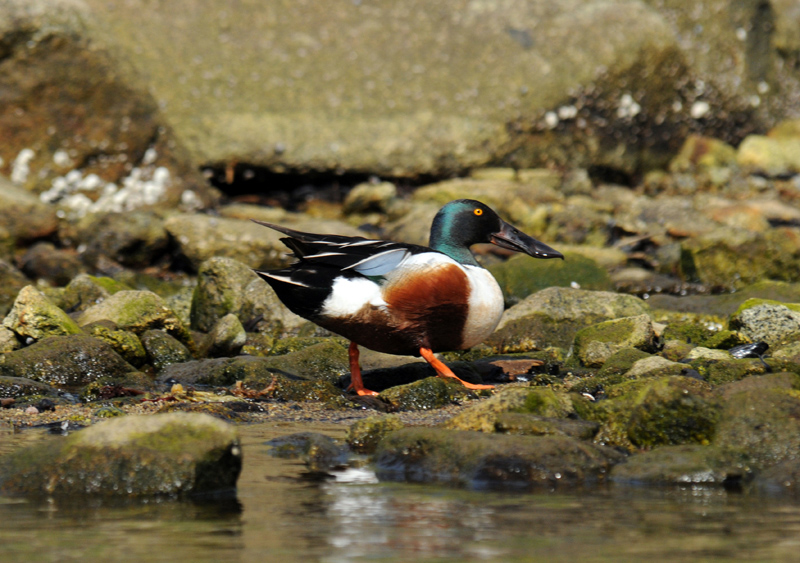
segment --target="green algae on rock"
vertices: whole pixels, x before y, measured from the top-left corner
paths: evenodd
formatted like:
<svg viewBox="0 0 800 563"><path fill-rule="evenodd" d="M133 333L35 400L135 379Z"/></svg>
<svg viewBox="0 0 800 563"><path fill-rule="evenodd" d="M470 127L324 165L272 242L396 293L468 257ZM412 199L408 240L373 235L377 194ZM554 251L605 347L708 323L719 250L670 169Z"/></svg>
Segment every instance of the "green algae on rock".
<svg viewBox="0 0 800 563"><path fill-rule="evenodd" d="M381 392L379 398L398 410L404 411L409 410L428 410L453 404L466 397L473 394L461 384L448 382L438 377L429 377L409 384L395 386Z"/></svg>
<svg viewBox="0 0 800 563"><path fill-rule="evenodd" d="M29 285L23 288L18 295L11 310L3 321L3 325L22 338L29 338L35 341L51 336L74 335L82 332L79 326L71 318L33 286Z"/></svg>
<svg viewBox="0 0 800 563"><path fill-rule="evenodd" d="M373 453L382 439L391 432L401 429L405 426L398 416L390 414L382 415L371 416L353 423L348 429L346 441L351 449L357 453L364 454L369 454Z"/></svg>
<svg viewBox="0 0 800 563"><path fill-rule="evenodd" d="M582 329L576 333L575 342L575 352L583 365L591 367L600 367L615 353L625 348L636 348L648 352L655 352L659 346L659 341L654 330L653 323L648 315L641 315L633 317L625 317L602 322Z"/></svg>
<svg viewBox="0 0 800 563"><path fill-rule="evenodd" d="M404 428L391 433L381 441L375 455L376 470L380 479L432 483L446 483L474 489L528 489L540 486L581 486L605 481L612 466L625 457L614 450L565 436L529 436L500 434L488 435L484 433L433 428Z"/></svg>
<svg viewBox="0 0 800 563"><path fill-rule="evenodd" d="M234 427L207 415L176 413L150 416L124 416L100 423L64 438L56 438L15 452L3 458L0 468L0 489L4 494L38 496L87 495L136 497L158 495L178 495L230 491L235 488L242 464L241 446Z"/></svg>
<svg viewBox="0 0 800 563"><path fill-rule="evenodd" d="M190 350L179 341L168 333L162 330L154 329L144 331L140 336L140 339L143 347L146 352L147 361L154 369L158 373L168 366L181 363L188 362L193 360Z"/></svg>

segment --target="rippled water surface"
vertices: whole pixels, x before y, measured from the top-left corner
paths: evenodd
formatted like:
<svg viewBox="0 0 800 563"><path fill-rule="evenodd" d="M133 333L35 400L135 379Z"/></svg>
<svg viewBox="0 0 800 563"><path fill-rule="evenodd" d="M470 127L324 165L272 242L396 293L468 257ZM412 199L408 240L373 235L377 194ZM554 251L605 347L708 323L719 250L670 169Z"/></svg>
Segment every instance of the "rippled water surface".
<svg viewBox="0 0 800 563"><path fill-rule="evenodd" d="M0 561L312 561L335 562L362 561L613 561L625 560L684 561L730 560L793 561L800 558L800 502L752 497L709 489L655 490L621 487L577 493L543 492L538 494L478 493L441 488L376 482L369 470L350 470L334 476L309 475L301 463L269 457L264 441L280 435L307 429L342 436L342 427L260 425L242 428L245 462L236 499L112 504L81 499L34 502L0 497ZM0 451L9 449L13 440L35 440L33 433L0 436Z"/></svg>

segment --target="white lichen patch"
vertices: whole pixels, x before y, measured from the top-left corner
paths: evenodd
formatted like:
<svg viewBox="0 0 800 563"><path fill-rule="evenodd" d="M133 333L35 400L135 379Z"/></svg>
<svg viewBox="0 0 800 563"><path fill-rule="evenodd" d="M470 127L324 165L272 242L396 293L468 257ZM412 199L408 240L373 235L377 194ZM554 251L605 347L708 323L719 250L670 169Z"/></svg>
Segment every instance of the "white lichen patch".
<svg viewBox="0 0 800 563"><path fill-rule="evenodd" d="M22 184L26 182L30 171L29 163L35 157L35 152L29 148L25 148L20 151L13 163L10 177L11 181L17 184Z"/></svg>
<svg viewBox="0 0 800 563"><path fill-rule="evenodd" d="M90 212L123 212L154 205L163 199L172 181L168 168L152 166L158 156L152 147L146 152L142 166L133 168L127 176L121 180L121 187L114 183L106 182L95 174L84 175L80 170L72 170L65 175L56 178L52 181L51 188L40 195L42 201L48 203L57 203L80 218Z"/></svg>

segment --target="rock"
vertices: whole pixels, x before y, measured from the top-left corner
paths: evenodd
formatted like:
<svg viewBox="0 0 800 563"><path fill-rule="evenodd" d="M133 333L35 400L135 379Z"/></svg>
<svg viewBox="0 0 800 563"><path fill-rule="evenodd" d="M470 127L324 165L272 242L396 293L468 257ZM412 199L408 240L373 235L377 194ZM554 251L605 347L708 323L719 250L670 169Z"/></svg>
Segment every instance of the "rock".
<svg viewBox="0 0 800 563"><path fill-rule="evenodd" d="M286 254L288 249L278 240L285 235L247 220L189 214L172 215L166 220L165 227L172 238L177 242L180 252L194 269L198 269L203 262L213 257L225 257L234 259L252 268L264 270L282 267L289 263ZM353 236L361 236L356 229L338 221L307 219L303 221L284 225L297 230Z"/></svg>
<svg viewBox="0 0 800 563"><path fill-rule="evenodd" d="M577 287L588 290L612 290L612 285L608 272L591 259L578 254L566 253L565 260L539 260L523 255L515 256L506 261L489 267L489 271L494 275L503 290L507 302L516 303L534 293L550 287Z"/></svg>
<svg viewBox="0 0 800 563"><path fill-rule="evenodd" d="M188 348L179 341L166 332L162 330L153 329L144 331L141 335L141 342L146 352L147 362L159 373L169 365L193 361L192 355Z"/></svg>
<svg viewBox="0 0 800 563"><path fill-rule="evenodd" d="M401 355L400 361L405 363L388 367L366 370L362 367L362 378L366 388L375 391L381 392L397 386L405 386L420 382L437 375L432 367L426 362L407 362L410 357ZM448 367L461 379L470 383L482 384L483 380L477 369L476 365L469 362L445 362ZM423 390L427 386L423 385L419 387L405 388L394 393L395 400L401 396L395 393L409 392L411 397ZM433 384L433 388L428 387L429 391L434 392L434 397L440 393L446 393L442 397L452 394L452 390L445 392L445 388L441 387L437 384ZM344 381L344 385L349 385L350 380L347 376Z"/></svg>
<svg viewBox="0 0 800 563"><path fill-rule="evenodd" d="M727 317L736 311L743 302L750 298L769 299L782 302L800 302L800 284L769 280L762 280L731 293L716 295L694 295L680 296L652 294L647 301L653 309L662 309L699 314Z"/></svg>
<svg viewBox="0 0 800 563"><path fill-rule="evenodd" d="M673 362L658 356L652 356L635 361L630 368L625 374L625 378L630 379L638 379L646 377L657 377L667 375L678 375L684 370L686 366L677 362Z"/></svg>
<svg viewBox="0 0 800 563"><path fill-rule="evenodd" d="M789 390L800 390L800 375L793 373L782 372L784 373L769 374L761 376L747 377L737 381L720 385L715 389L715 393L726 400L741 392L748 392L756 390L772 389Z"/></svg>
<svg viewBox="0 0 800 563"><path fill-rule="evenodd" d="M616 465L611 471L610 480L616 483L640 485L678 485L682 486L695 485L705 486L720 485L731 487L739 486L751 477L751 472L745 459L739 456L706 446L687 444L688 445L664 446L629 458L623 463Z"/></svg>
<svg viewBox="0 0 800 563"><path fill-rule="evenodd" d="M0 364L0 375L29 378L62 389L74 390L96 381L117 380L136 370L118 355L111 346L101 340L86 335L70 335L66 336L53 336L24 348L4 355Z"/></svg>
<svg viewBox="0 0 800 563"><path fill-rule="evenodd" d="M611 467L622 459L622 455L610 449L562 436L544 436L488 435L476 432L457 431L434 428L407 428L393 432L381 441L375 455L376 472L381 480L452 484L474 489L527 489L542 486L577 486L604 481Z"/></svg>
<svg viewBox="0 0 800 563"><path fill-rule="evenodd" d="M548 346L555 346L567 349L571 346L575 335L579 329L609 319L646 314L649 309L647 304L637 297L607 292L582 290L565 288L548 288L532 295L506 311L501 319L497 329L487 340L487 344L495 347L502 353L543 349Z"/></svg>
<svg viewBox="0 0 800 563"><path fill-rule="evenodd" d="M131 291L120 291L108 297L102 302L91 307L83 312L78 319L78 324L84 326L94 322L106 320L113 322L118 328L140 334L149 329L162 329L190 347L193 345L190 333L173 311L169 309L163 299L151 291Z"/></svg>
<svg viewBox="0 0 800 563"><path fill-rule="evenodd" d="M162 382L172 380L185 384L197 383L218 386L232 385L237 381L242 381L251 389L262 389L269 385L274 375L294 380L322 380L331 384L338 383L339 379L349 373L349 362L346 348L333 340L325 343L314 345L299 351L279 356L267 357L246 357L222 358L189 362L167 366L160 372L158 380Z"/></svg>
<svg viewBox="0 0 800 563"><path fill-rule="evenodd" d="M737 155L737 163L748 172L756 172L770 176L785 176L800 173L800 137L770 137L758 135L750 135L743 140L739 147Z"/></svg>
<svg viewBox="0 0 800 563"><path fill-rule="evenodd" d="M269 285L261 279L246 265L229 258L216 257L208 260L201 265L198 272L198 281L193 295L191 313L192 329L209 332L221 318L230 313L236 315L244 327L249 330L260 328L267 330L274 330L279 333L290 330L295 330L307 322L286 308Z"/></svg>
<svg viewBox="0 0 800 563"><path fill-rule="evenodd" d="M442 206L436 203L421 202L413 205L409 211L398 218L387 223L384 230L385 236L387 239L406 243L427 246L429 242L430 227L438 211Z"/></svg>
<svg viewBox="0 0 800 563"><path fill-rule="evenodd" d="M517 6L456 4L452 10L463 18L433 18L437 6L428 0L416 0L407 11L386 4L366 13L361 5L342 5L333 10L283 5L280 20L261 19L247 6L226 9L227 40L221 45L208 21L216 9L212 4L195 11L177 8L190 17L180 26L172 17L154 17L137 2L112 10L97 0L90 1L97 23L89 29L114 45L138 73L153 78L149 85L168 110L169 122L199 162L220 163L243 160L273 170L355 170L390 176L443 175L496 162L522 169L548 161L556 165L600 163L633 171L635 162L661 157L673 146L657 139L663 114L682 125L669 136L680 140L693 120L691 109L697 90L681 86L690 74L668 19L644 4L590 2L553 5L541 2ZM279 33L271 46L285 56L252 47L279 29L289 37L310 28L318 32L298 53ZM269 69L269 76L302 76L300 92L295 80L272 84L262 69ZM408 40L399 44L385 29L410 29ZM186 43L203 58L191 61L175 46ZM345 41L335 31L341 29L359 29ZM712 105L735 111L721 95ZM716 90L707 79L701 95L711 96ZM143 43L154 47L145 53L135 48ZM708 112L721 121L725 112ZM475 90L465 90L457 84L472 84ZM329 84L338 85L330 98ZM352 52L359 62L347 62ZM642 131L631 131L634 122ZM208 116L198 123L197 114Z"/></svg>
<svg viewBox="0 0 800 563"><path fill-rule="evenodd" d="M240 352L246 341L247 337L245 330L238 318L234 315L229 313L220 319L215 325L209 335L209 342L207 355L217 357L236 356Z"/></svg>
<svg viewBox="0 0 800 563"><path fill-rule="evenodd" d="M97 277L84 274L80 274L70 281L65 289L64 298L64 306L67 311L72 312L76 312L83 311L101 302L111 295L123 290L130 290L130 287L111 278L107 277Z"/></svg>
<svg viewBox="0 0 800 563"><path fill-rule="evenodd" d="M314 432L302 432L270 440L266 444L271 447L270 453L277 457L293 459L299 458L303 460L311 471L324 472L346 465L349 455L348 449L328 436Z"/></svg>
<svg viewBox="0 0 800 563"><path fill-rule="evenodd" d="M800 487L800 465L797 459L789 459L766 469L757 474L751 486L753 490L760 492L785 498L788 496L797 498Z"/></svg>
<svg viewBox="0 0 800 563"><path fill-rule="evenodd" d="M207 415L175 413L160 415L119 417L100 423L64 438L50 440L16 452L4 458L0 476L0 489L5 495L91 495L132 497L158 495L179 495L230 491L235 488L242 464L240 443L234 427Z"/></svg>
<svg viewBox="0 0 800 563"><path fill-rule="evenodd" d="M59 201L63 207L79 213L89 210L127 211L142 206L172 207L188 199L196 207L209 206L218 197L200 175L165 121L156 101L126 64L110 53L119 51L92 32L99 24L94 17L98 13L85 4L60 0L33 4L24 0L14 0L4 4L0 35L8 38L4 48L4 63L0 78L8 87L0 98L0 107L4 108L0 137L5 140L0 156L15 183L45 195L47 202Z"/></svg>
<svg viewBox="0 0 800 563"><path fill-rule="evenodd" d="M369 454L373 453L382 439L390 433L404 427L403 422L395 414L371 416L357 421L348 428L347 436L346 440L351 449L357 453L365 454Z"/></svg>
<svg viewBox="0 0 800 563"><path fill-rule="evenodd" d="M764 341L771 345L787 340L796 339L800 332L800 304L784 304L762 300L750 299L742 304L729 320L729 325L733 330L738 330L754 341Z"/></svg>
<svg viewBox="0 0 800 563"><path fill-rule="evenodd" d="M0 326L0 354L13 351L21 347L21 345L14 332L4 326Z"/></svg>
<svg viewBox="0 0 800 563"><path fill-rule="evenodd" d="M21 242L26 242L47 237L56 232L58 225L58 221L55 209L41 202L35 195L20 187L16 186L4 177L0 175L0 223L7 231L11 237ZM6 141L0 151L0 155L10 156L8 152L12 146L8 137L2 136Z"/></svg>
<svg viewBox="0 0 800 563"><path fill-rule="evenodd" d="M5 398L17 398L26 396L49 395L55 395L55 391L50 385L24 377L16 377L0 376L0 397Z"/></svg>
<svg viewBox="0 0 800 563"><path fill-rule="evenodd" d="M757 359L712 359L700 358L691 361L689 365L694 370L705 380L714 385L719 385L739 380L743 378L766 373L769 368L764 363Z"/></svg>
<svg viewBox="0 0 800 563"><path fill-rule="evenodd" d="M404 385L395 386L381 392L379 398L391 405L394 409L402 411L429 410L450 405L470 394L469 390L458 382L449 383L438 377L429 377L425 379Z"/></svg>
<svg viewBox="0 0 800 563"><path fill-rule="evenodd" d="M49 336L69 335L82 333L80 327L68 316L33 286L26 286L19 293L12 309L4 319L3 326L11 330L22 339L28 338L37 341Z"/></svg>
<svg viewBox="0 0 800 563"><path fill-rule="evenodd" d="M30 247L20 260L21 269L26 276L35 280L45 280L59 286L66 285L83 270L83 266L75 252L67 249L56 249L52 243L41 242Z"/></svg>
<svg viewBox="0 0 800 563"><path fill-rule="evenodd" d="M719 416L720 407L714 398L709 384L691 378L672 376L623 385L635 385L637 389L627 426L628 437L634 445L640 448L651 448L656 446L695 443L707 446L713 437Z"/></svg>
<svg viewBox="0 0 800 563"><path fill-rule="evenodd" d="M11 308L20 290L31 283L19 270L9 263L0 259L0 316L5 316Z"/></svg>
<svg viewBox="0 0 800 563"><path fill-rule="evenodd" d="M563 418L574 412L572 404L568 396L564 393L556 391L548 387L539 388L513 388L501 391L489 399L470 406L454 416L443 425L445 428L463 430L475 430L485 432L494 432L498 415L506 412L527 413L550 418Z"/></svg>
<svg viewBox="0 0 800 563"><path fill-rule="evenodd" d="M736 163L737 153L735 148L724 142L713 138L692 134L687 137L678 153L669 164L669 171L674 172L689 172L713 168L725 167Z"/></svg>
<svg viewBox="0 0 800 563"><path fill-rule="evenodd" d="M656 352L659 343L654 330L652 321L648 315L640 315L633 317L626 317L602 322L582 329L577 332L575 339L575 350L583 365L591 367L600 367L615 353L625 348L636 348L648 352Z"/></svg>
<svg viewBox="0 0 800 563"><path fill-rule="evenodd" d="M499 433L540 436L546 435L567 436L582 440L591 440L599 429L599 423L575 419L550 418L524 413L500 413L497 418L495 424L495 431Z"/></svg>
<svg viewBox="0 0 800 563"><path fill-rule="evenodd" d="M125 361L138 368L145 364L146 358L145 348L137 335L131 332L115 329L113 323L107 322L99 322L86 326L84 332L109 344Z"/></svg>
<svg viewBox="0 0 800 563"><path fill-rule="evenodd" d="M378 212L386 212L390 204L397 196L397 189L395 185L390 182L365 182L355 186L350 190L345 198L342 211L346 214Z"/></svg>
<svg viewBox="0 0 800 563"><path fill-rule="evenodd" d="M718 424L714 441L714 446L744 452L754 470L763 469L800 456L800 400L793 391L774 387L772 388L758 388L733 394L726 402Z"/></svg>
<svg viewBox="0 0 800 563"><path fill-rule="evenodd" d="M87 263L96 264L103 259L109 259L129 268L144 268L158 261L167 252L168 236L164 226L164 221L156 212L143 210L124 213L105 213L88 215L81 220L76 227L77 232L72 244L85 246L82 256Z"/></svg>
<svg viewBox="0 0 800 563"><path fill-rule="evenodd" d="M714 360L727 361L734 360L730 353L725 350L717 350L698 346L690 351L685 357L686 360Z"/></svg>

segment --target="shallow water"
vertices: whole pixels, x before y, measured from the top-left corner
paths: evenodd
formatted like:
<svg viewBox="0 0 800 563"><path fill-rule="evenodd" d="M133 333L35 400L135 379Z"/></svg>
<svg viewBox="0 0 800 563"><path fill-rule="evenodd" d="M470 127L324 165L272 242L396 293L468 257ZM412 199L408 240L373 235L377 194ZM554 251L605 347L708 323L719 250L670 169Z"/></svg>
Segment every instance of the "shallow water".
<svg viewBox="0 0 800 563"><path fill-rule="evenodd" d="M236 498L199 501L157 501L128 503L88 502L84 499L32 501L0 497L0 561L319 561L323 562L384 561L584 561L655 560L659 561L796 560L800 555L800 502L752 497L713 489L693 488L656 490L631 487L614 487L578 493L544 491L538 494L465 492L441 487L378 483L369 470L349 470L334 476L310 475L300 462L271 458L263 442L276 436L309 429L342 437L343 426L261 425L242 428L245 463ZM32 431L0 435L0 452L41 437Z"/></svg>

